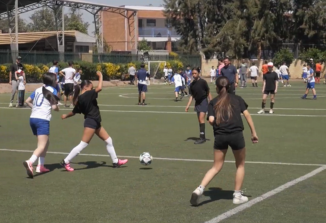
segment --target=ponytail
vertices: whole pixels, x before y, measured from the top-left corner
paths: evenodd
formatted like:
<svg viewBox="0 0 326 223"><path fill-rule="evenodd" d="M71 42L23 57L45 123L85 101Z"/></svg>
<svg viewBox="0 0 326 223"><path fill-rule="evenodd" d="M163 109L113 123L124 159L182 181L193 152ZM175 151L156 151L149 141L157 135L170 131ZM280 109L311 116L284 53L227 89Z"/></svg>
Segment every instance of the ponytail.
<svg viewBox="0 0 326 223"><path fill-rule="evenodd" d="M232 106L230 102L230 95L228 94L229 82L227 78L225 77L219 77L216 81L217 90L219 95L217 103L214 106L215 115L216 119L216 124L218 125L222 123L223 122L227 122L232 116L232 112L233 110Z"/></svg>
<svg viewBox="0 0 326 223"><path fill-rule="evenodd" d="M78 102L78 98L80 94L81 90L81 89L80 85L77 84L74 88L73 103L73 104L75 107Z"/></svg>
<svg viewBox="0 0 326 223"><path fill-rule="evenodd" d="M43 86L42 89L42 93L44 97L45 98L49 101L51 105L55 105L58 104L59 98L56 96L50 91Z"/></svg>
<svg viewBox="0 0 326 223"><path fill-rule="evenodd" d="M53 88L56 87L56 75L48 72L48 73L43 74L43 82L45 86L42 87L42 93L45 99L46 98L51 104L51 105L55 105L58 104L59 98L46 88L46 86L52 86Z"/></svg>

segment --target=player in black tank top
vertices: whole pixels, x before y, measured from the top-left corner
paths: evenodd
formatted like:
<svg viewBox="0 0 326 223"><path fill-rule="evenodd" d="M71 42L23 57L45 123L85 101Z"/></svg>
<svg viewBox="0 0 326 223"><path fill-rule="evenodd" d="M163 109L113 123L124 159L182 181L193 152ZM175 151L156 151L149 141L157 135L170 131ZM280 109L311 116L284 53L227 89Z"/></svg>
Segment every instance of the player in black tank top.
<svg viewBox="0 0 326 223"><path fill-rule="evenodd" d="M113 167L119 167L127 163L128 161L127 159L121 160L117 158L115 150L113 146L112 140L106 131L101 125L101 117L99 108L97 102L98 93L102 90L103 80L103 76L101 72L97 71L97 75L99 78L99 82L97 88L93 90L93 85L90 81L86 80L82 81L81 85L76 85L73 100L74 107L73 111L68 114L63 114L61 119L65 119L73 116L78 113L80 114L84 114L85 121L84 122L84 132L80 144L75 147L64 160L61 161L61 165L68 171L71 172L75 170L70 166L70 161L76 156L85 148L87 147L93 136L95 134L100 138L106 143L106 148L111 158L113 163Z"/></svg>

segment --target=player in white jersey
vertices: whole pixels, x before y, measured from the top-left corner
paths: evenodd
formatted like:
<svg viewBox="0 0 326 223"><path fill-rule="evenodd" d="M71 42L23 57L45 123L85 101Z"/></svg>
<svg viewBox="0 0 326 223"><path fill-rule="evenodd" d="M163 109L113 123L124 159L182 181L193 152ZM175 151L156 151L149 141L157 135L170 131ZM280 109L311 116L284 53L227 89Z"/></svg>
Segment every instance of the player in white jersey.
<svg viewBox="0 0 326 223"><path fill-rule="evenodd" d="M302 78L304 82L305 84L307 81L307 77L308 71L306 63L305 65L304 63L303 68Z"/></svg>
<svg viewBox="0 0 326 223"><path fill-rule="evenodd" d="M178 73L175 73L171 80L175 85L175 98L176 96L175 101L177 102L179 97L179 93L181 90L182 94L183 95L184 95L183 90L183 86L185 82L184 78Z"/></svg>
<svg viewBox="0 0 326 223"><path fill-rule="evenodd" d="M36 169L36 173L42 173L50 171L44 167L44 162L46 154L49 144L49 137L51 114L51 110L59 111L59 108L57 104L58 101L57 92L55 88L56 84L56 76L52 73L47 73L43 75L43 82L45 86L39 88L34 91L26 101L27 105L32 108L32 112L30 118L30 125L34 135L37 136L38 145L30 159L23 162L25 168L29 177L33 178L34 175L33 170L33 164L38 158L38 165Z"/></svg>
<svg viewBox="0 0 326 223"><path fill-rule="evenodd" d="M312 69L310 64L308 64L307 67L307 85L306 90L304 96L302 96L302 99L306 99L310 89L311 90L312 90L314 96L313 97L314 100L318 99L317 98L315 87L315 83L314 70Z"/></svg>
<svg viewBox="0 0 326 223"><path fill-rule="evenodd" d="M76 75L76 71L73 67L73 63L72 62L68 62L69 67L68 67L64 69L59 72L60 74L61 75L65 77L65 87L64 95L65 93L64 100L65 107L69 107L67 104L67 98L70 102L70 107L73 108L72 98L74 87L74 80L73 80L75 73Z"/></svg>

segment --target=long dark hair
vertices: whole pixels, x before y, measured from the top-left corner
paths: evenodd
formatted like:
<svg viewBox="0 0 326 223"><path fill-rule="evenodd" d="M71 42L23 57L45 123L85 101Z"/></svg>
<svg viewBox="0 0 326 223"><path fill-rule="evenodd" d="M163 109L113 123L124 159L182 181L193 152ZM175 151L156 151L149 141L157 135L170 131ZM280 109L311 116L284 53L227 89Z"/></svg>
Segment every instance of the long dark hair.
<svg viewBox="0 0 326 223"><path fill-rule="evenodd" d="M85 88L84 87L89 85L93 83L92 82L88 80L83 80L80 85L77 84L74 89L73 103L75 107L78 102L78 96L80 95L81 89Z"/></svg>
<svg viewBox="0 0 326 223"><path fill-rule="evenodd" d="M215 105L214 104L214 109L216 113L216 124L219 125L220 123L228 121L232 116L232 106L230 102L230 97L228 93L229 86L229 82L227 78L223 76L220 76L216 81L216 89L218 94L219 99Z"/></svg>
<svg viewBox="0 0 326 223"><path fill-rule="evenodd" d="M48 72L43 75L43 82L45 86L42 87L42 93L44 97L45 98L53 105L57 104L59 100L60 99L45 87L47 86L51 86L55 88L56 86L56 82L57 78L55 74L51 73Z"/></svg>

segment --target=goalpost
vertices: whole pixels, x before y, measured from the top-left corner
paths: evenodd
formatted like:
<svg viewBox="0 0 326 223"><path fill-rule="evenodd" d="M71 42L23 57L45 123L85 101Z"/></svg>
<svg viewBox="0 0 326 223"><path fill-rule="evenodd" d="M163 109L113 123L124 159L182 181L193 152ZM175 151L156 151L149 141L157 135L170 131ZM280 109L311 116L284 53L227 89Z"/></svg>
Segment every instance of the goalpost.
<svg viewBox="0 0 326 223"><path fill-rule="evenodd" d="M159 80L155 78L157 78L157 73L158 73L160 68L164 68L164 66L168 63L165 61L147 61L146 63L145 61L145 65L147 62L148 67L148 71L150 74L151 79L152 81L151 80L152 83L159 82Z"/></svg>

